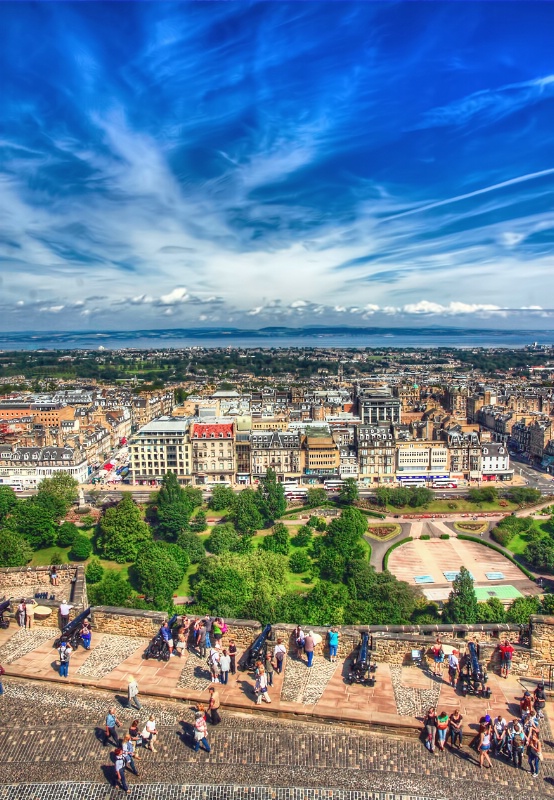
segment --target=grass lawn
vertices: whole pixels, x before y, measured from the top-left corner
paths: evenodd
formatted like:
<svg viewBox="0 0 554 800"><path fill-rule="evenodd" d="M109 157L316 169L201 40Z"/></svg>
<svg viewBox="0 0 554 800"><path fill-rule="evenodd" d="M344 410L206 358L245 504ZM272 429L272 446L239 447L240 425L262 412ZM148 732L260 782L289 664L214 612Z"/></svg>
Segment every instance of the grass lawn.
<svg viewBox="0 0 554 800"><path fill-rule="evenodd" d="M507 549L515 555L522 555L527 545L530 543L528 535L524 533L522 534L517 534L508 544ZM540 520L535 518L533 521L534 529L541 533L541 537L547 537L550 535L554 535L554 526L551 524L549 519Z"/></svg>
<svg viewBox="0 0 554 800"><path fill-rule="evenodd" d="M407 514L444 513L473 513L478 515L481 511L489 512L494 511L501 513L508 513L519 508L517 504L507 501L505 506L500 506L498 502L476 504L472 503L465 499L456 499L446 500L433 500L424 507L414 508L407 506L400 508L388 505L386 510L390 514L398 514L402 515ZM449 504L455 504L456 508L449 508Z"/></svg>
<svg viewBox="0 0 554 800"><path fill-rule="evenodd" d="M198 563L190 565L181 582L175 593L180 596L190 596L192 593L189 582L190 576L196 573L198 568Z"/></svg>

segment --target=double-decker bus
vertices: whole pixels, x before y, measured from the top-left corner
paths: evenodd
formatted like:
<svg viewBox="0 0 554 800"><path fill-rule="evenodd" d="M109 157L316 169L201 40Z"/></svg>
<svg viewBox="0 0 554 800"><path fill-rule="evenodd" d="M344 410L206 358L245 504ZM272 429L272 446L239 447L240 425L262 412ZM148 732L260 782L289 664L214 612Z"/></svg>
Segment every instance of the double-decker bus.
<svg viewBox="0 0 554 800"><path fill-rule="evenodd" d="M344 481L340 480L329 480L324 482L324 487L325 491L330 492L338 492L344 484Z"/></svg>
<svg viewBox="0 0 554 800"><path fill-rule="evenodd" d="M441 479L434 479L432 483L432 488L457 488L457 481L450 478L443 478Z"/></svg>

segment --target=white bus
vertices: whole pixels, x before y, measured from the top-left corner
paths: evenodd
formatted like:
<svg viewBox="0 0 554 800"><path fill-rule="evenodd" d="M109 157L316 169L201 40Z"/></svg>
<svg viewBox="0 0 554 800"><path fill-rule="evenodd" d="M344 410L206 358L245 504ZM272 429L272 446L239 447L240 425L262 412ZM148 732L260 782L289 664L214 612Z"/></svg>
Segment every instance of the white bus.
<svg viewBox="0 0 554 800"><path fill-rule="evenodd" d="M432 488L457 488L457 481L449 478L445 478L443 479L435 479L432 483Z"/></svg>
<svg viewBox="0 0 554 800"><path fill-rule="evenodd" d="M419 488L426 488L426 481L423 479L419 479L413 478L415 479L407 479L400 482L400 487Z"/></svg>
<svg viewBox="0 0 554 800"><path fill-rule="evenodd" d="M335 492L339 491L344 484L344 481L340 480L336 481L328 480L330 481L324 481L324 489L329 492Z"/></svg>

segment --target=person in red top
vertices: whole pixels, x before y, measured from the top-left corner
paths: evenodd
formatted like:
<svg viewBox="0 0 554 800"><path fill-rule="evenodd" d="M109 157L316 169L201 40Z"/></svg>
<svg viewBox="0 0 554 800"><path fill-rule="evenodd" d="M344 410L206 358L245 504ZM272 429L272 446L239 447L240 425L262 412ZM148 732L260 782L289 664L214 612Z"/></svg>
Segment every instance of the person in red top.
<svg viewBox="0 0 554 800"><path fill-rule="evenodd" d="M501 659L501 677L507 678L512 665L512 661L514 650L513 646L511 644L508 640L505 640L504 643L499 646Z"/></svg>

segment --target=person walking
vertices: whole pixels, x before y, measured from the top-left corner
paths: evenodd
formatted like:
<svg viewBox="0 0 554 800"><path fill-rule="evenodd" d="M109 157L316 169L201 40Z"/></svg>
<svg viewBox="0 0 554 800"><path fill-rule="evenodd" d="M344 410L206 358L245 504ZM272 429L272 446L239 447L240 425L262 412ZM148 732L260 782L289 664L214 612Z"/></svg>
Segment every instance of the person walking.
<svg viewBox="0 0 554 800"><path fill-rule="evenodd" d="M268 652L266 655L265 666L264 664L265 671L267 676L268 686L273 687L273 677L274 669L270 653Z"/></svg>
<svg viewBox="0 0 554 800"><path fill-rule="evenodd" d="M103 747L107 745L111 737L116 747L119 747L120 741L117 732L117 728L121 724L116 716L116 711L114 707L110 707L106 716L104 737Z"/></svg>
<svg viewBox="0 0 554 800"><path fill-rule="evenodd" d="M313 637L311 630L307 635L304 640L304 650L306 654L307 658L307 667L311 668L313 661L315 645Z"/></svg>
<svg viewBox="0 0 554 800"><path fill-rule="evenodd" d="M157 739L158 733L157 729L154 715L150 715L141 734L141 736L144 742L149 742L145 746L153 752L156 752L154 745Z"/></svg>
<svg viewBox="0 0 554 800"><path fill-rule="evenodd" d="M449 720L450 732L451 746L461 748L463 743L463 730L462 726L463 722L463 717L461 714L459 709L455 709L455 711L450 715Z"/></svg>
<svg viewBox="0 0 554 800"><path fill-rule="evenodd" d="M35 609L39 604L33 598L26 603L26 626L29 630L33 627L34 623L34 619Z"/></svg>
<svg viewBox="0 0 554 800"><path fill-rule="evenodd" d="M228 682L228 678L231 665L231 659L226 649L223 649L221 656L220 654L219 663L220 672L219 676L220 682L225 686Z"/></svg>
<svg viewBox="0 0 554 800"><path fill-rule="evenodd" d="M204 715L200 710L195 713L194 734L194 751L197 752L200 750L200 745L202 744L207 753L212 752L208 740L208 731L206 722Z"/></svg>
<svg viewBox="0 0 554 800"><path fill-rule="evenodd" d="M459 661L457 651L453 649L453 652L449 655L448 660L448 671L450 686L455 687L457 682L459 671Z"/></svg>
<svg viewBox="0 0 554 800"><path fill-rule="evenodd" d="M522 768L523 756L525 744L525 735L521 723L517 720L513 720L513 734L511 743L512 753L512 759L514 766L521 769Z"/></svg>
<svg viewBox="0 0 554 800"><path fill-rule="evenodd" d="M281 675L283 668L286 655L286 647L283 642L282 638L278 638L274 650L275 668L277 673Z"/></svg>
<svg viewBox="0 0 554 800"><path fill-rule="evenodd" d="M478 748L480 756L480 767L482 768L484 764L489 768L491 768L492 764L489 753L491 746L491 726L488 724L482 726L479 735L479 743Z"/></svg>
<svg viewBox="0 0 554 800"><path fill-rule="evenodd" d="M527 749L528 761L532 777L538 778L540 762L543 758L542 751L542 744L539 732L536 728L532 728L527 743Z"/></svg>
<svg viewBox="0 0 554 800"><path fill-rule="evenodd" d="M17 619L19 627L26 628L26 605L25 600L23 597L18 605L17 612Z"/></svg>
<svg viewBox="0 0 554 800"><path fill-rule="evenodd" d="M257 698L256 703L261 705L262 699L267 703L271 703L271 699L268 692L267 683L267 679L264 667L260 665L258 672L257 679L256 677L255 691Z"/></svg>
<svg viewBox="0 0 554 800"><path fill-rule="evenodd" d="M208 708L210 723L215 726L221 722L221 718L219 713L220 703L220 698L219 693L215 687L211 686L209 689L210 697L209 701Z"/></svg>
<svg viewBox="0 0 554 800"><path fill-rule="evenodd" d="M232 675L236 675L236 663L237 647L234 639L231 639L229 643L228 652L230 659L230 671Z"/></svg>
<svg viewBox="0 0 554 800"><path fill-rule="evenodd" d="M118 783L121 785L121 789L127 793L131 793L126 781L125 772L125 758L121 747L117 747L114 753L115 762L114 766L115 778L114 786L117 787Z"/></svg>
<svg viewBox="0 0 554 800"><path fill-rule="evenodd" d="M333 627L329 633L329 651L330 661L334 664L337 660L337 655L339 640L339 634L337 628Z"/></svg>
<svg viewBox="0 0 554 800"><path fill-rule="evenodd" d="M138 685L136 679L130 674L128 678L127 701L127 705L129 709L134 705L137 710L141 710L142 707L138 697L139 693Z"/></svg>
<svg viewBox="0 0 554 800"><path fill-rule="evenodd" d="M134 760L140 760L135 751L135 745L129 733L124 736L122 744L122 749L126 764L128 766L132 769L133 773L138 777L139 773Z"/></svg>

